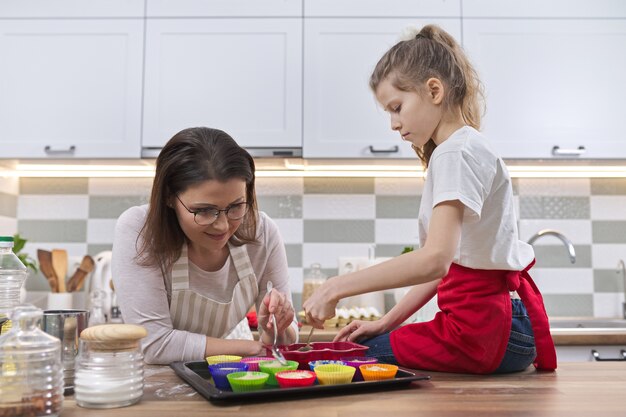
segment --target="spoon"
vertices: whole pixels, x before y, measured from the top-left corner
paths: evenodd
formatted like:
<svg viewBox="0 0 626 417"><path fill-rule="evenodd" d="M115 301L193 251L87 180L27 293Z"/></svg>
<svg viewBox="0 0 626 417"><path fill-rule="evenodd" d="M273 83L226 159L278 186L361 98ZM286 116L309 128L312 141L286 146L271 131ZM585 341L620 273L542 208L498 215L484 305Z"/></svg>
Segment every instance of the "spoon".
<svg viewBox="0 0 626 417"><path fill-rule="evenodd" d="M303 346L297 349L297 351L303 352L307 352L311 350L313 350L313 348L310 344L310 340L314 330L314 327L311 327L311 329L308 335L305 346Z"/></svg>
<svg viewBox="0 0 626 417"><path fill-rule="evenodd" d="M273 323L274 329L274 335L273 344L271 348L273 357L278 361L281 365L286 366L289 364L277 347L277 328L275 315L272 313L270 313L270 317ZM268 281L266 287L268 295L272 291L273 285L271 281Z"/></svg>

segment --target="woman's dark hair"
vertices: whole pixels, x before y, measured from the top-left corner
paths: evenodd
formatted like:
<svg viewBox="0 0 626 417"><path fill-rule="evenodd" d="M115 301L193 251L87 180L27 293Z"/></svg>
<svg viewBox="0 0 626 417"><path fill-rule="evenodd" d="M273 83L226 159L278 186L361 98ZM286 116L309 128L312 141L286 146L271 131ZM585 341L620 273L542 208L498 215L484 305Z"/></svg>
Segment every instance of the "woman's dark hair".
<svg viewBox="0 0 626 417"><path fill-rule="evenodd" d="M257 217L258 213L255 192L255 165L252 156L237 144L231 136L221 130L204 127L196 127L182 130L171 138L162 149L156 161L156 171L152 189L147 217L139 235L142 239L137 258L143 266L158 266L165 275L180 256L186 237L179 224L173 205L177 195L195 185L208 180L226 181L236 178L244 180L246 184L246 199L249 209L240 226L230 240L231 244L239 246L247 243L256 242Z"/></svg>

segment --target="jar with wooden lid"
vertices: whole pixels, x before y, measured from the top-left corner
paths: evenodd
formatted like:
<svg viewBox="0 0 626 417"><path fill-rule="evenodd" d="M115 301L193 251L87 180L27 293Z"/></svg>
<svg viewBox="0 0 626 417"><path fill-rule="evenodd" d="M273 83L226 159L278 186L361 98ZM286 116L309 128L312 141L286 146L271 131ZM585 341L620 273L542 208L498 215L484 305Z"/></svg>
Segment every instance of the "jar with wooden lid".
<svg viewBox="0 0 626 417"><path fill-rule="evenodd" d="M104 324L86 328L81 332L79 353L76 359L75 388L75 398L77 405L87 408L114 408L128 406L137 403L143 394L144 379L143 360L139 341L148 334L142 326L129 324Z"/></svg>

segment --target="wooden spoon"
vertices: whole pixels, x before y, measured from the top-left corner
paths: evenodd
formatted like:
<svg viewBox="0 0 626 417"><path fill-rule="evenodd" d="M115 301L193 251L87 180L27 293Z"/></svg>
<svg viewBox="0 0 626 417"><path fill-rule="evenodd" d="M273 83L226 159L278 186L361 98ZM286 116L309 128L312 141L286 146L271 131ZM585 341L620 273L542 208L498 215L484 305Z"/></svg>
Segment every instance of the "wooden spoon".
<svg viewBox="0 0 626 417"><path fill-rule="evenodd" d="M52 249L52 266L56 274L58 281L58 292L66 292L66 282L65 282L67 271L67 251L60 249Z"/></svg>
<svg viewBox="0 0 626 417"><path fill-rule="evenodd" d="M92 257L88 255L85 255L82 260L80 265L69 280L67 284L67 291L70 292L80 291L82 288L86 277L89 273L93 271L95 263Z"/></svg>
<svg viewBox="0 0 626 417"><path fill-rule="evenodd" d="M58 280L55 272L52 266L52 261L51 252L49 251L38 249L37 254L41 271L48 281L51 288L51 292L58 292Z"/></svg>

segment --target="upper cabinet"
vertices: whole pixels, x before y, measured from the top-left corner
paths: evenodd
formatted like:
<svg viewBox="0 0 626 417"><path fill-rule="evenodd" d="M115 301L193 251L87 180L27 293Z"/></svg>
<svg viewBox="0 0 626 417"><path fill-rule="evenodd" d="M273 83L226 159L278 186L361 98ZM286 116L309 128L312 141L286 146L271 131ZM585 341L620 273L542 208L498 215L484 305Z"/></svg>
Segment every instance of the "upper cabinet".
<svg viewBox="0 0 626 417"><path fill-rule="evenodd" d="M463 40L465 49L474 63L485 86L487 110L483 123L483 131L494 143L501 156L512 159L589 158L605 159L626 157L626 143L621 122L625 117L623 99L626 94L626 84L621 81L626 71L626 2L610 1L533 1L529 2L472 0L464 2Z"/></svg>
<svg viewBox="0 0 626 417"><path fill-rule="evenodd" d="M142 143L144 156L151 156L181 129L196 126L206 126L222 129L231 135L242 146L255 150L252 154L263 155L264 149L272 155L294 156L300 153L302 120L302 18L200 18L194 19L176 18L168 19L150 18L147 22L146 43L143 136Z"/></svg>
<svg viewBox="0 0 626 417"><path fill-rule="evenodd" d="M461 5L461 0L387 0L383 1L379 0L310 0L305 2L304 7L305 17L372 17L376 18L385 17L394 17L409 18L413 17L424 18L453 17L460 17Z"/></svg>
<svg viewBox="0 0 626 417"><path fill-rule="evenodd" d="M48 18L37 13L36 19L12 19L3 16L27 15L29 11L10 6L20 3L27 8L34 4L46 4L42 1L2 1L0 10L0 54L2 61L0 68L0 141L3 158L137 158L141 155L139 143L142 75L143 19L130 17L122 19L74 19ZM64 8L55 12L70 16ZM52 8L43 6L44 10L54 15ZM60 3L81 3L68 1ZM133 3L117 1L112 3Z"/></svg>
<svg viewBox="0 0 626 417"><path fill-rule="evenodd" d="M302 17L303 0L187 0L147 0L147 17L205 17Z"/></svg>
<svg viewBox="0 0 626 417"><path fill-rule="evenodd" d="M0 18L143 18L145 13L145 0L91 0L87 1L83 0L2 0L0 3Z"/></svg>

